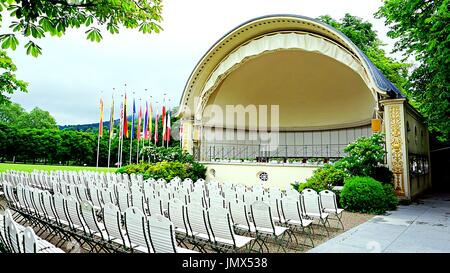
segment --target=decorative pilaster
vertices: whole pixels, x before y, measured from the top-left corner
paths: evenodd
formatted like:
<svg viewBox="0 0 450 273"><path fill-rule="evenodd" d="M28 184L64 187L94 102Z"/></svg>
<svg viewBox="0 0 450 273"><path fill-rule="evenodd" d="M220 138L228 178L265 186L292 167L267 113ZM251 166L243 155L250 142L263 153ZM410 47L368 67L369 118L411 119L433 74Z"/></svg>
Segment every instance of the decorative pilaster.
<svg viewBox="0 0 450 273"><path fill-rule="evenodd" d="M386 138L387 162L394 175L394 188L398 196L401 197L410 198L409 179L407 150L405 116L404 99L395 99L393 100L387 100L380 102L384 105L385 113L385 128Z"/></svg>
<svg viewBox="0 0 450 273"><path fill-rule="evenodd" d="M192 154L193 152L193 120L191 119L182 119L181 122L183 130L182 133L182 149Z"/></svg>

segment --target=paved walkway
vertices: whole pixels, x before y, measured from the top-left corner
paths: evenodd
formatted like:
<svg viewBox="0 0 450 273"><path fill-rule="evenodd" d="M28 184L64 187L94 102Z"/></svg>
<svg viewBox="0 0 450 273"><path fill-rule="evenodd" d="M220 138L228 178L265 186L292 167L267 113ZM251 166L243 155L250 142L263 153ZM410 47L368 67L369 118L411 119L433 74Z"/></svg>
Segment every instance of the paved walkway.
<svg viewBox="0 0 450 273"><path fill-rule="evenodd" d="M321 253L322 252L368 253L373 252L406 252L410 253L419 252L441 252L450 253L450 194L434 194L422 198L418 203L414 203L408 206L400 206L396 211L392 211L380 216L376 216L367 222L351 229L332 239L310 250L309 252Z"/></svg>

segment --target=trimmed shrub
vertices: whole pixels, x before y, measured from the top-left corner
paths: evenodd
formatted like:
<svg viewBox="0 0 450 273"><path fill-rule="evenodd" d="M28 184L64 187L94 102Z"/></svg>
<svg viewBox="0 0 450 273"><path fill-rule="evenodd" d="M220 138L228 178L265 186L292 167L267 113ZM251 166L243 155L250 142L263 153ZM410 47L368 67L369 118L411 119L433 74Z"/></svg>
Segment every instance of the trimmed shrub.
<svg viewBox="0 0 450 273"><path fill-rule="evenodd" d="M388 196L392 196L387 194L387 188L385 189L381 183L370 177L351 177L345 181L340 200L341 206L345 209L349 211L378 214L382 214L391 208L392 203L387 204Z"/></svg>
<svg viewBox="0 0 450 273"><path fill-rule="evenodd" d="M167 181L169 181L175 177L180 177L181 179L190 178L194 181L200 178L205 178L206 174L206 167L198 162L190 162L184 163L177 161L161 161L163 162L133 164L122 167L117 170L118 173L125 173L129 174L134 173L143 175L144 179L154 178L155 179L163 178Z"/></svg>
<svg viewBox="0 0 450 273"><path fill-rule="evenodd" d="M385 194L385 202L387 210L394 210L397 208L399 201L398 203L398 199L393 187L391 184L383 184L383 186Z"/></svg>
<svg viewBox="0 0 450 273"><path fill-rule="evenodd" d="M347 175L346 171L337 165L325 164L324 166L317 169L313 172L313 176L307 179L305 183L297 183L296 188L299 192L306 188L310 188L315 190L319 192L322 190L331 190L335 186L342 186Z"/></svg>
<svg viewBox="0 0 450 273"><path fill-rule="evenodd" d="M377 166L374 170L372 177L376 180L384 184L388 184L393 185L393 172L388 168L384 166Z"/></svg>
<svg viewBox="0 0 450 273"><path fill-rule="evenodd" d="M352 143L347 146L344 150L347 154L347 156L340 160L343 167L347 170L350 175L355 176L373 176L374 172L374 169L383 163L385 154L384 143L384 134L380 133L376 133L369 137L361 137Z"/></svg>

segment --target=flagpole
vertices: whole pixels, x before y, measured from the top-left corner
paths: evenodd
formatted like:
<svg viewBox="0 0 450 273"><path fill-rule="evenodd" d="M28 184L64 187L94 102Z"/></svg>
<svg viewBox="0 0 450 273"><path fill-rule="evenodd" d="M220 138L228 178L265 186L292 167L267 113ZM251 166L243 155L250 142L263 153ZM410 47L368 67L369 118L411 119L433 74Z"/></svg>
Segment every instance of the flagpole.
<svg viewBox="0 0 450 273"><path fill-rule="evenodd" d="M143 136L144 138L142 142L143 142L142 145L142 150L145 146L145 137L147 134L146 130L147 126L148 125L144 125L142 129L143 129L144 134ZM147 93L147 90L149 89L145 88L144 91L144 96L146 102ZM148 106L146 107L148 108ZM146 110L148 111L148 109Z"/></svg>
<svg viewBox="0 0 450 273"><path fill-rule="evenodd" d="M152 130L154 129L153 126L153 113L151 105L152 101L152 97L150 94L149 109L148 123L150 123L147 125L148 133L149 137L147 138L149 139L148 142L149 146L151 145L152 135L153 131L150 131L150 126L152 126Z"/></svg>
<svg viewBox="0 0 450 273"><path fill-rule="evenodd" d="M139 98L139 105L138 122L138 126L137 133L139 136L137 135L137 145L136 160L136 164L140 163L139 162L139 153L141 133L140 127L142 116L141 105L141 98Z"/></svg>
<svg viewBox="0 0 450 273"><path fill-rule="evenodd" d="M166 117L165 108L165 103L166 93L164 93L163 96L162 111L161 115L162 125L161 123L162 129L162 147L164 147L165 136L166 126L165 121Z"/></svg>
<svg viewBox="0 0 450 273"><path fill-rule="evenodd" d="M125 94L124 102L123 107L123 123L122 130L123 128L122 138L122 142L121 149L120 154L121 152L120 158L121 158L120 162L120 166L122 166L123 160L123 150L124 138L126 137L124 133L125 130L128 130L128 128L125 128L125 124L127 119L126 110L127 110L126 107L126 88L127 84L124 84Z"/></svg>
<svg viewBox="0 0 450 273"><path fill-rule="evenodd" d="M121 95L121 102L122 100L121 107L121 114L119 123L119 135L118 152L118 167L122 166L121 165L121 141L123 137L123 129L122 131L123 123L123 95Z"/></svg>
<svg viewBox="0 0 450 273"><path fill-rule="evenodd" d="M132 124L130 140L130 151L129 155L130 161L129 159L129 164L132 164L132 146L134 133L134 129L135 111L135 102L134 98L135 96L135 92L133 92L133 102L132 119Z"/></svg>
<svg viewBox="0 0 450 273"><path fill-rule="evenodd" d="M110 167L111 147L111 142L114 126L114 94L115 88L113 88L112 101L110 116L110 123L109 138L108 155L108 170Z"/></svg>
<svg viewBox="0 0 450 273"><path fill-rule="evenodd" d="M168 101L168 106L167 117L165 127L166 125L166 132L167 144L167 148L169 147L170 135L168 129L169 131L168 125L170 121L169 120L170 116L169 111L170 113L170 98Z"/></svg>
<svg viewBox="0 0 450 273"><path fill-rule="evenodd" d="M100 142L100 135L102 134L103 128L102 124L103 120L103 116L102 118L103 112L103 105L102 95L103 91L101 91L100 106L100 115L99 128L98 137L97 152L96 163L96 167L97 169L99 164L99 160Z"/></svg>

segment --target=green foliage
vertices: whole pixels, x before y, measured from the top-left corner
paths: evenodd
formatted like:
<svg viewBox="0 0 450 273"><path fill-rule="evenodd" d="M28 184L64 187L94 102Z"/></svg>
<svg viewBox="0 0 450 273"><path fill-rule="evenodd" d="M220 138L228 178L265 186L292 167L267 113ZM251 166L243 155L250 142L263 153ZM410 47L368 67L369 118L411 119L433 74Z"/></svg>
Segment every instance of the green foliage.
<svg viewBox="0 0 450 273"><path fill-rule="evenodd" d="M393 191L391 186L389 185L384 186L379 182L370 177L352 177L346 180L340 196L340 203L343 208L349 211L366 213L381 214L392 208L393 210ZM391 192L388 192L390 188Z"/></svg>
<svg viewBox="0 0 450 273"><path fill-rule="evenodd" d="M371 23L360 18L346 13L343 18L338 21L327 15L318 17L318 19L332 26L343 33L345 35L360 49L364 52L367 56L384 75L398 88L403 92L407 91L406 87L408 83L408 70L411 66L410 64L399 62L390 57L388 57L382 47L384 45L378 37Z"/></svg>
<svg viewBox="0 0 450 273"><path fill-rule="evenodd" d="M36 107L28 114L19 104L15 103L8 103L10 102L0 105L0 122L2 122L16 126L20 128L46 129L57 129L56 120L51 116L49 112Z"/></svg>
<svg viewBox="0 0 450 273"><path fill-rule="evenodd" d="M17 120L17 126L21 128L25 128L46 129L58 129L55 119L51 116L49 112L41 109L37 107L35 107L29 114L25 113L19 116Z"/></svg>
<svg viewBox="0 0 450 273"><path fill-rule="evenodd" d="M23 92L27 92L27 87L28 83L25 82L16 78L15 72L17 71L17 66L13 63L11 58L7 56L6 52L0 49L0 105L4 104L9 101L10 98L6 94L11 94L18 90Z"/></svg>
<svg viewBox="0 0 450 273"><path fill-rule="evenodd" d="M384 184L393 184L393 172L388 168L384 166L378 166L374 168L373 178L378 181L379 181Z"/></svg>
<svg viewBox="0 0 450 273"><path fill-rule="evenodd" d="M350 175L357 176L374 176L374 170L379 164L383 163L385 154L384 145L384 135L381 133L376 133L369 137L361 137L352 143L347 146L344 150L347 154L347 156L340 160L338 164L348 171Z"/></svg>
<svg viewBox="0 0 450 273"><path fill-rule="evenodd" d="M177 161L161 161L163 162L149 163L131 164L118 169L117 172L130 174L133 173L142 174L145 179L152 178L157 179L162 178L169 181L175 177L178 177L182 179L190 178L194 181L200 178L205 178L206 172L206 167L201 164L196 162L192 163L184 163Z"/></svg>
<svg viewBox="0 0 450 273"><path fill-rule="evenodd" d="M413 70L407 86L408 92L406 93L413 104L425 118L431 132L435 132L441 141L450 140L450 33L450 17L449 0L436 0L432 1L414 0L386 0L376 14L376 18L384 18L385 24L391 28L387 35L396 40L394 51L402 52L406 58L413 55L418 64Z"/></svg>
<svg viewBox="0 0 450 273"><path fill-rule="evenodd" d="M383 184L383 188L385 193L385 201L386 209L389 210L395 210L397 207L399 202L396 194L394 190L393 185L389 184Z"/></svg>
<svg viewBox="0 0 450 273"><path fill-rule="evenodd" d="M21 35L28 41L24 46L27 55L36 57L42 54L42 49L36 44L36 40L42 38L46 35L61 37L68 29L83 27L87 29L85 33L88 40L98 42L102 40L101 29L104 28L112 34L119 33L119 27L137 29L143 33L159 33L162 29L159 24L162 20L162 0L105 0L101 1L83 0L58 0L54 1L38 0L29 1L19 0L14 1L8 0L0 0L0 26L3 21L3 13L8 12L12 22L9 27L12 33L0 34L0 71L4 70L0 76L0 104L9 99L5 94L11 94L18 90L27 92L27 83L17 79L15 75L16 67L3 50L10 49L15 50L19 45L19 40L16 36Z"/></svg>
<svg viewBox="0 0 450 273"><path fill-rule="evenodd" d="M324 164L324 166L315 170L312 177L308 178L305 183L301 183L297 185L297 190L301 191L306 188L310 188L315 190L319 192L323 190L331 190L335 186L342 186L345 179L348 175L347 175L346 171L338 166L329 164Z"/></svg>
<svg viewBox="0 0 450 273"><path fill-rule="evenodd" d="M145 160L150 162L173 161L179 161L184 163L187 162L193 162L194 160L193 156L185 151L184 151L178 146L168 147L156 146L152 144L141 149L140 156L144 156Z"/></svg>

